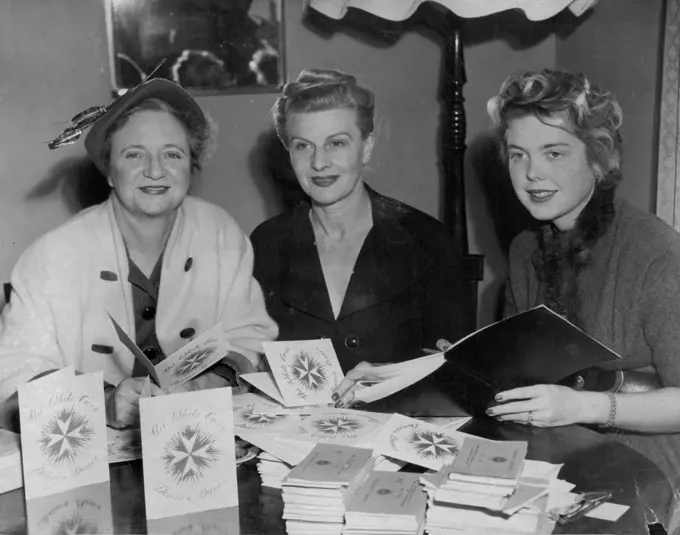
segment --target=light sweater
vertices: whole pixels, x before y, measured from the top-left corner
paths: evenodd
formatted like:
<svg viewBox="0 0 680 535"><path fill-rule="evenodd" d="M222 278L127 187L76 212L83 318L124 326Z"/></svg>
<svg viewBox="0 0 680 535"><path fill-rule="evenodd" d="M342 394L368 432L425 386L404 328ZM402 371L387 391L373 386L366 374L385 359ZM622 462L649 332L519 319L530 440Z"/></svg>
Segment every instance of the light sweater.
<svg viewBox="0 0 680 535"><path fill-rule="evenodd" d="M610 363L609 368L655 370L664 386L680 387L680 235L656 216L639 210L622 200L616 200L614 221L592 249L591 261L578 276L579 317L582 327L590 335L620 355L621 359ZM506 317L545 303L544 290L532 264L533 256L538 247L537 234L526 230L512 241L509 260L509 278L506 290L505 313ZM648 435L618 430L611 435L649 458L665 471L675 489L680 488L680 433Z"/></svg>

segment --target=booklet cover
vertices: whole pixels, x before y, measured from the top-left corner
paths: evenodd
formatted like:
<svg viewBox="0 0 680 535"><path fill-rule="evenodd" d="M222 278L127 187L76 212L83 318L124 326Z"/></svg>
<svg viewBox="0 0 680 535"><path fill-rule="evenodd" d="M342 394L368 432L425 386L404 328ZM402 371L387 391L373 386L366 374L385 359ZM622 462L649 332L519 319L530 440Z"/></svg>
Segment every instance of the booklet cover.
<svg viewBox="0 0 680 535"><path fill-rule="evenodd" d="M162 388L168 388L183 384L202 373L226 356L228 351L222 325L217 324L157 364L153 364L114 319L109 315L120 341L127 347L147 371L156 384Z"/></svg>
<svg viewBox="0 0 680 535"><path fill-rule="evenodd" d="M449 479L460 479L468 481L486 482L490 480L502 479L517 482L522 472L529 442L523 441L493 441L472 436L468 436L461 447L451 469Z"/></svg>
<svg viewBox="0 0 680 535"><path fill-rule="evenodd" d="M349 409L317 409L300 421L299 425L281 431L280 436L284 438L309 441L317 443L343 444L360 447L372 448L372 439L389 418L388 415L367 412Z"/></svg>
<svg viewBox="0 0 680 535"><path fill-rule="evenodd" d="M216 388L140 399L140 413L145 501L147 520L230 507L238 505L238 493L236 476L234 430L231 388Z"/></svg>
<svg viewBox="0 0 680 535"><path fill-rule="evenodd" d="M273 378L280 393L280 399L274 398L287 407L317 404L331 403L333 392L344 376L331 341L327 339L315 340L263 342L262 346L272 372Z"/></svg>
<svg viewBox="0 0 680 535"><path fill-rule="evenodd" d="M372 453L370 449L357 448L349 446L325 444L317 444L305 459L292 469L288 476L283 481L283 485L297 485L309 483L316 487L322 486L335 488L349 485L354 479L366 466L372 458Z"/></svg>
<svg viewBox="0 0 680 535"><path fill-rule="evenodd" d="M254 393L245 393L233 396L234 425L236 434L239 434L241 430L256 432L264 434L276 434L277 436L284 431L296 428L300 422L300 416L296 414L277 414L255 413L253 408L257 405L276 405L262 396Z"/></svg>
<svg viewBox="0 0 680 535"><path fill-rule="evenodd" d="M21 386L18 391L21 428L22 459L26 500L62 492L79 487L109 480L104 392L102 372L74 376L73 368L69 367Z"/></svg>
<svg viewBox="0 0 680 535"><path fill-rule="evenodd" d="M463 442L469 435L450 429L437 426L398 414L394 414L382 428L374 440L374 452L389 457L434 470L439 470L443 465L452 463L459 451Z"/></svg>
<svg viewBox="0 0 680 535"><path fill-rule="evenodd" d="M368 515L410 515L417 517L424 515L426 503L426 496L419 482L420 474L416 473L380 471L372 471L367 479L359 488L349 503L346 514L351 515L357 513L362 513Z"/></svg>

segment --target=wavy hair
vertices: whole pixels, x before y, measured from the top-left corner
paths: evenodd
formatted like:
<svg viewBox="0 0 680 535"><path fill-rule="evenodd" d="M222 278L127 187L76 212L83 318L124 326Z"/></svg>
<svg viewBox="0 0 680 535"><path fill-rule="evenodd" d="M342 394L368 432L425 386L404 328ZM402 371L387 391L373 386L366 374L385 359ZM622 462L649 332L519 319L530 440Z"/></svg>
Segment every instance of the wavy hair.
<svg viewBox="0 0 680 535"><path fill-rule="evenodd" d="M504 81L498 94L488 101L487 111L493 122L503 157L507 157L506 134L510 120L532 114L543 122L550 118L566 118L566 129L585 143L590 164L598 164L604 173L597 185L604 188L615 187L621 180L620 165L622 146L620 131L622 120L622 109L611 93L591 84L583 74L574 74L566 71L546 69L512 74Z"/></svg>
<svg viewBox="0 0 680 535"><path fill-rule="evenodd" d="M286 122L290 113L303 112L312 112L346 108L355 110L357 117L357 126L364 140L374 131L374 93L368 89L359 86L355 77L337 70L309 69L301 72L295 81L290 82L285 85L281 95L276 101L272 109L272 116L277 134L287 148L288 144L286 129Z"/></svg>
<svg viewBox="0 0 680 535"><path fill-rule="evenodd" d="M565 129L583 142L586 147L586 156L590 165L597 165L602 171L602 176L596 176L596 186L592 197L577 219L575 228L567 233L561 233L550 223L539 229L537 238L539 247L532 261L538 276L545 283L546 305L579 324L578 275L590 261L592 248L609 227L615 215L614 190L622 179L621 168L622 141L620 130L622 119L621 107L612 94L590 83L584 75L560 70L545 69L512 74L504 81L498 94L488 101L487 111L492 120L501 155L507 163L507 130L511 120L532 115L545 124ZM562 119L558 125L554 119Z"/></svg>
<svg viewBox="0 0 680 535"><path fill-rule="evenodd" d="M196 120L191 114L181 112L162 99L154 98L149 98L128 110L123 114L108 128L101 149L101 158L105 168L109 170L112 138L116 132L122 129L132 116L139 112L146 111L162 111L168 113L177 119L183 126L187 133L189 145L192 172L199 173L205 161L211 157L215 149L218 132L218 125L204 110L205 122Z"/></svg>

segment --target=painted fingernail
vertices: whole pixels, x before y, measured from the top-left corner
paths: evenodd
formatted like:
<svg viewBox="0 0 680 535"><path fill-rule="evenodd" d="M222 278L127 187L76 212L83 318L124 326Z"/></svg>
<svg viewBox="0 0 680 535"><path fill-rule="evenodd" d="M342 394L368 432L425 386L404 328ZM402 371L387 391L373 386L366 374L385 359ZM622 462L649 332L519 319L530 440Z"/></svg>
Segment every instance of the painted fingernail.
<svg viewBox="0 0 680 535"><path fill-rule="evenodd" d="M336 408L340 408L343 407L344 403L342 401L338 401L335 405Z"/></svg>
<svg viewBox="0 0 680 535"><path fill-rule="evenodd" d="M488 416L493 416L494 412L492 409L488 409L487 408L486 413Z"/></svg>
<svg viewBox="0 0 680 535"><path fill-rule="evenodd" d="M337 401L339 397L340 396L336 393L335 392L332 396L332 400L335 401Z"/></svg>
<svg viewBox="0 0 680 535"><path fill-rule="evenodd" d="M495 397L495 400L500 402L501 401L503 400L503 396L501 394L497 394Z"/></svg>

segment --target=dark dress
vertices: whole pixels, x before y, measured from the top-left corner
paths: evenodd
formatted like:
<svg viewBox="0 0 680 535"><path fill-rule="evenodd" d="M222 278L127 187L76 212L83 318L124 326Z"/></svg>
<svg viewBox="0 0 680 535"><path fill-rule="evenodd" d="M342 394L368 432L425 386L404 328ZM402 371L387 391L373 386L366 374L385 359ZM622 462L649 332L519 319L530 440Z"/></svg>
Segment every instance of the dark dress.
<svg viewBox="0 0 680 535"><path fill-rule="evenodd" d="M378 362L399 362L423 356L423 348L434 348L437 340L443 338L454 341L466 334L462 330L464 314L470 313L466 298L462 261L443 225L434 218L400 202L381 195L367 187L372 204L373 224L358 256L338 317L334 317L309 217L310 204L304 201L294 208L259 225L251 236L255 254L254 275L262 287L268 312L279 326L279 340L331 339L345 373L361 361Z"/></svg>

